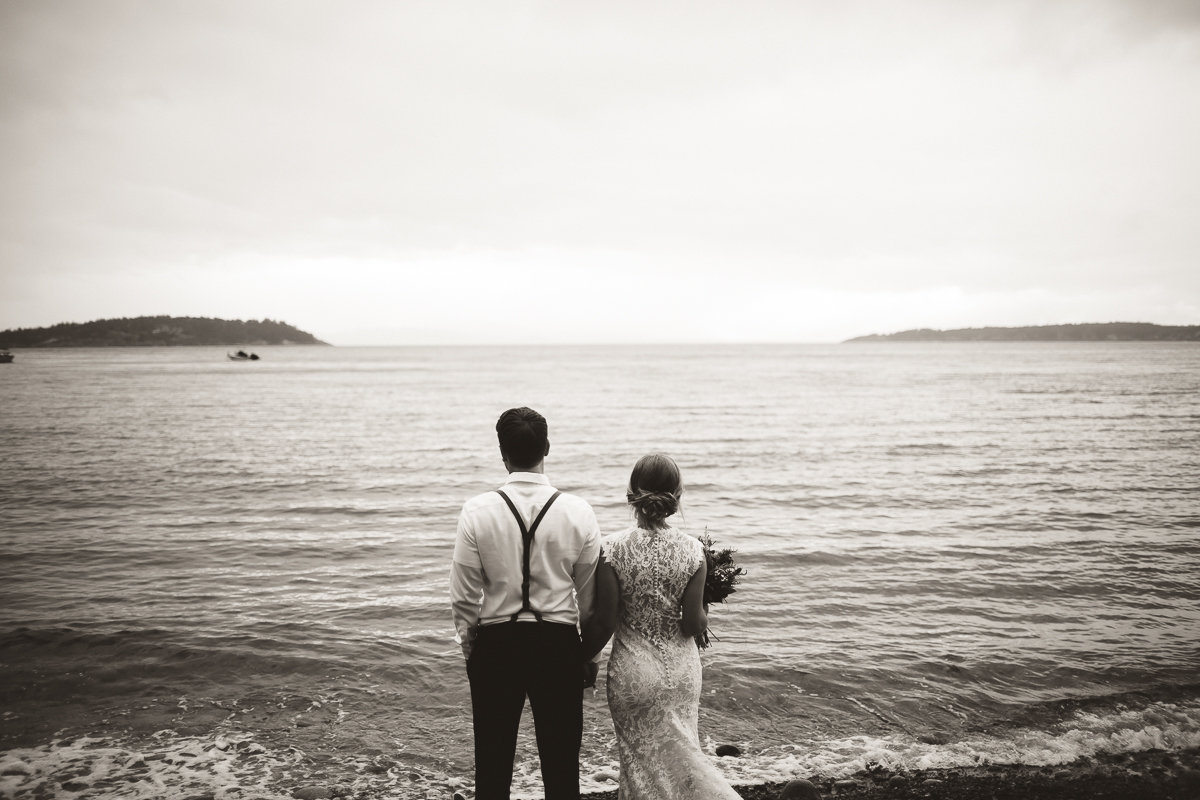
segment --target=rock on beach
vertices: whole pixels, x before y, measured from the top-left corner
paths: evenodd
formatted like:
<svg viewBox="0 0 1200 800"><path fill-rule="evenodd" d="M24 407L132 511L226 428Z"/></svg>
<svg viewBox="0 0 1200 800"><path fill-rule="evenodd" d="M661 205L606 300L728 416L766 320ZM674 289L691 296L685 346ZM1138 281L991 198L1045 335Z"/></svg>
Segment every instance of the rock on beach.
<svg viewBox="0 0 1200 800"><path fill-rule="evenodd" d="M821 800L822 796L821 793L814 784L807 780L803 779L795 779L788 782L783 788L779 795L779 800Z"/></svg>
<svg viewBox="0 0 1200 800"><path fill-rule="evenodd" d="M295 790L292 796L298 800L330 800L335 796L331 787L317 786L307 786Z"/></svg>
<svg viewBox="0 0 1200 800"><path fill-rule="evenodd" d="M293 792L292 797L298 800L329 800L333 798L340 798L349 796L354 793L352 787L345 785L323 786L313 785L299 788Z"/></svg>

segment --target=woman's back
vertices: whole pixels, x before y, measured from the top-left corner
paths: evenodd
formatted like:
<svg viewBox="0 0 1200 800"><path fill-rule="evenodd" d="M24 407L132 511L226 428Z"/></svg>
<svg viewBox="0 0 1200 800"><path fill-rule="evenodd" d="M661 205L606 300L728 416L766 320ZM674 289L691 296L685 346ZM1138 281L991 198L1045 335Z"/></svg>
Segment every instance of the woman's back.
<svg viewBox="0 0 1200 800"><path fill-rule="evenodd" d="M643 637L654 644L681 643L689 641L680 630L680 613L682 597L689 581L703 562L703 548L698 540L671 528L650 531L635 528L610 538L605 547L605 556L617 575L620 583L619 617L617 635L631 634Z"/></svg>

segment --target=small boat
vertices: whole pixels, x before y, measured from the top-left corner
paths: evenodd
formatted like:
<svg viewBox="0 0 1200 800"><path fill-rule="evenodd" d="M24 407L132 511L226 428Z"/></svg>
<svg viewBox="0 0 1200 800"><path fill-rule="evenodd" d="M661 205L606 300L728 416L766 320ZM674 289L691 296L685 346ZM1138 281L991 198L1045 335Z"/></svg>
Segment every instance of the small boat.
<svg viewBox="0 0 1200 800"><path fill-rule="evenodd" d="M247 353L242 350L240 350L235 353L227 353L228 358L233 361L248 361L259 360L259 355L252 353Z"/></svg>
<svg viewBox="0 0 1200 800"><path fill-rule="evenodd" d="M14 359L14 354L13 354L7 350L2 350L4 351L0 351L0 363L12 363Z"/></svg>

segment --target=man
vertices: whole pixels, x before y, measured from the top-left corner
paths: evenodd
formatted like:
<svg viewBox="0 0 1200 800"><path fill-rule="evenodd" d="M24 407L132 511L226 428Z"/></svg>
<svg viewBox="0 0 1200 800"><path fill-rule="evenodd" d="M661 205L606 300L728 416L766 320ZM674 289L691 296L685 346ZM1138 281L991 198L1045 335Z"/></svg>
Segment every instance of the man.
<svg viewBox="0 0 1200 800"><path fill-rule="evenodd" d="M466 662L472 697L477 800L508 800L519 722L527 695L532 709L546 800L574 800L579 797L579 757L582 735L582 691L595 682L597 664L584 663L578 625L587 622L592 609L595 572L600 553L600 533L593 509L583 499L555 491L544 474L544 460L549 451L547 420L529 408L506 410L496 425L501 455L510 477L501 489L474 497L464 505L458 523L450 585L455 628Z"/></svg>

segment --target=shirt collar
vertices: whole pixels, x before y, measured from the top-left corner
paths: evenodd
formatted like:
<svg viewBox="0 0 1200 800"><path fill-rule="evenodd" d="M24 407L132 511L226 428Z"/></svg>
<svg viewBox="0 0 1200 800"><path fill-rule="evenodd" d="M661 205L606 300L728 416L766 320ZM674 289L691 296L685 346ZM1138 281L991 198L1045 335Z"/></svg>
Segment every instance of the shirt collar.
<svg viewBox="0 0 1200 800"><path fill-rule="evenodd" d="M505 485L516 482L520 482L535 483L545 485L550 485L548 478L543 474L539 473L523 472L518 471L510 473Z"/></svg>

